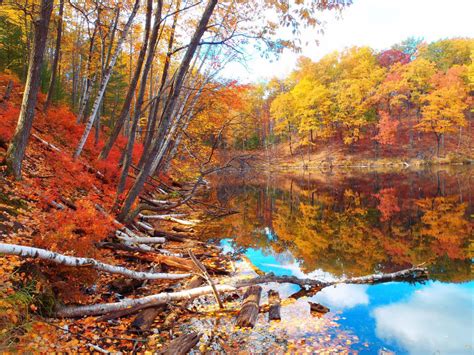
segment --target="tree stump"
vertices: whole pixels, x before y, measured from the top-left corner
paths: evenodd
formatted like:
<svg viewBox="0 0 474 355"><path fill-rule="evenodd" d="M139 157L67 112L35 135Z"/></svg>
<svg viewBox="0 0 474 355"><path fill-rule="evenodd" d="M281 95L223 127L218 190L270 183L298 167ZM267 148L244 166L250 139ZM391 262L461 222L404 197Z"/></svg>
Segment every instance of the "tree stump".
<svg viewBox="0 0 474 355"><path fill-rule="evenodd" d="M307 302L310 304L310 308L312 313L316 313L319 315L325 314L329 312L330 310L330 309L318 303Z"/></svg>
<svg viewBox="0 0 474 355"><path fill-rule="evenodd" d="M260 286L250 286L246 291L244 295L244 299L242 305L238 315L236 325L240 327L247 327L254 328L259 312L259 305L262 289Z"/></svg>
<svg viewBox="0 0 474 355"><path fill-rule="evenodd" d="M278 291L273 290L269 290L268 293L269 306L269 311L268 313L269 317L269 321L274 320L281 320L280 310L281 306L281 300Z"/></svg>
<svg viewBox="0 0 474 355"><path fill-rule="evenodd" d="M141 333L149 331L154 321L158 316L164 309L164 306L154 307L148 308L141 310L131 324L130 327L131 330Z"/></svg>

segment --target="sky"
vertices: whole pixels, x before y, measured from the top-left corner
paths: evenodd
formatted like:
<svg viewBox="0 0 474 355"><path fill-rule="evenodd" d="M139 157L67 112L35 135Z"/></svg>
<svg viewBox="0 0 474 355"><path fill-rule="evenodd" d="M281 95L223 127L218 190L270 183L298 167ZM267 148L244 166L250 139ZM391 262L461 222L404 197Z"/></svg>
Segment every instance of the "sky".
<svg viewBox="0 0 474 355"><path fill-rule="evenodd" d="M336 50L342 50L347 47L367 45L377 50L383 50L411 36L424 38L425 41L430 42L440 39L456 37L474 37L474 22L472 18L474 11L474 0L353 0L353 4L342 12L342 16L337 16L333 13L322 14L324 25L324 35L316 34L316 30L306 31L301 34L302 43L309 42L303 49L302 54L296 54L286 50L278 60L271 62L267 59L260 57L258 53L249 53L249 59L245 67L238 63L232 63L227 66L223 73L225 77L239 80L243 82L255 82L267 80L274 76L281 78L285 77L294 69L298 56L303 55L316 60ZM315 44L314 39L319 40L319 45Z"/></svg>

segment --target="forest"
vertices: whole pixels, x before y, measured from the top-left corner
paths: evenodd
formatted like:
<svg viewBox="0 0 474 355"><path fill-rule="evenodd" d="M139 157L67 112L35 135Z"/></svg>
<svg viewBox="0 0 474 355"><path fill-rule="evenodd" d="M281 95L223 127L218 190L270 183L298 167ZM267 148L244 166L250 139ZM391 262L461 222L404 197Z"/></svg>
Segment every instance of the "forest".
<svg viewBox="0 0 474 355"><path fill-rule="evenodd" d="M376 51L368 47L354 47L341 52L334 52L315 62L308 58L300 57L297 68L285 79L273 79L262 85L246 88L252 92L252 99L247 106L245 115L236 120L235 130L227 143L239 149L262 149L285 141L289 150L287 154L295 155L325 151L324 158L340 150L360 158L397 157L401 159L417 159L429 162L451 154L451 161L472 161L472 126L473 40L466 38L449 39L428 43L412 37L383 51Z"/></svg>
<svg viewBox="0 0 474 355"><path fill-rule="evenodd" d="M267 224L281 237L275 249L290 249L311 272L316 261L340 280L321 280L259 272L252 278L235 276L237 255L225 254L216 241L225 235L229 216L240 231L237 240L244 246L254 245L244 206L257 200L251 193L236 206L216 196L215 178L233 185L226 175L289 167L335 166L379 161L404 165L471 164L474 160L473 139L474 39L461 37L428 42L413 36L382 51L363 46L333 52L316 61L300 56L295 69L286 77L248 83L225 76L227 64L245 62L249 48L271 61L285 52L301 53L300 33L321 27L320 14L340 14L353 5L351 0L250 0L2 0L0 8L0 351L55 352L136 352L185 353L191 350L233 352L240 344L229 342L230 333L245 335L263 313L280 318L280 296L271 289L260 307L261 285L289 283L302 288L296 300L337 284L367 284L397 280L426 280L428 271L423 262L436 259L438 269L444 255L461 260L452 267L463 274L457 280L466 281L465 247L470 225L465 218L468 204L439 194L435 201L421 195L402 206L413 215L385 224L398 211L393 188L382 189L364 213L360 194L345 186L344 194L334 198L321 189L316 197L303 191L298 213L293 216L293 197L287 206L284 193L280 210ZM363 256L368 229L374 233L370 250L383 249L390 257L377 254L341 271L331 258L349 259ZM232 319L229 335L210 327L187 327L193 319ZM378 202L382 225L373 230L361 216L375 211L374 201ZM449 219L441 215L449 212L457 219L446 240L435 230ZM347 349L346 338L317 345L328 352ZM416 220L416 238L408 242L404 225ZM222 233L210 240L209 226ZM314 314L328 313L310 303ZM351 238L352 248L337 248ZM331 212L323 214L322 204L330 204ZM312 222L319 218L325 223L322 227ZM416 246L416 255L406 255ZM428 236L436 241L423 244ZM386 260L387 268L376 269Z"/></svg>

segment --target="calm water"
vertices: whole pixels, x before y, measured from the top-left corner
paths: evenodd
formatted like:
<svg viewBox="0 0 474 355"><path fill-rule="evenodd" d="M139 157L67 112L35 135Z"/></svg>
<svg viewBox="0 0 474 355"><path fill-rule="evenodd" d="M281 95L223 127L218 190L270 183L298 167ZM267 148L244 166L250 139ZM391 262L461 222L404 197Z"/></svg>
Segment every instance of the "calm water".
<svg viewBox="0 0 474 355"><path fill-rule="evenodd" d="M220 239L226 251L241 251L260 270L281 275L305 276L330 279L346 276L359 276L377 272L390 272L423 263L429 267L431 278L428 282L414 284L399 282L376 285L345 285L325 289L309 299L329 307L331 311L324 316L339 333L328 333L333 339L344 333L344 344L355 352L368 353L460 354L473 352L473 292L474 284L471 272L472 235L474 216L474 169L462 168L446 170L407 171L402 173L381 173L309 174L299 177L256 174L239 178L226 177L219 181L213 197L223 206L234 208L240 212L220 221L216 230L210 225L209 235ZM311 327L311 322L321 321L309 315L308 299L300 299L294 304L284 306L282 311L284 331L291 333L296 324L308 330L297 332L297 336L305 340L305 344L317 349L320 333ZM280 295L286 297L298 291L300 287L292 285L280 285ZM267 331L265 320L260 320L259 333ZM266 341L255 338L256 349L263 345L257 341Z"/></svg>

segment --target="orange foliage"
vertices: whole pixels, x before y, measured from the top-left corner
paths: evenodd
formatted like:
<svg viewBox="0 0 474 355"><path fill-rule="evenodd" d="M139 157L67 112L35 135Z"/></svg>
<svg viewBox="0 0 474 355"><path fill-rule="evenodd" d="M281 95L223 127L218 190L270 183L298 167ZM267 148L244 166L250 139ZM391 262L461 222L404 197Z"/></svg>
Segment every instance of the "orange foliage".
<svg viewBox="0 0 474 355"><path fill-rule="evenodd" d="M377 125L378 133L373 139L381 144L386 145L396 144L396 135L399 124L398 120L391 119L388 113L384 111L380 111L379 114L381 118Z"/></svg>
<svg viewBox="0 0 474 355"><path fill-rule="evenodd" d="M396 194L396 190L393 188L386 188L379 191L379 193L374 195L380 202L377 208L381 214L381 221L388 221L396 213L400 212L400 208L398 205L398 200Z"/></svg>

